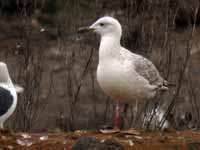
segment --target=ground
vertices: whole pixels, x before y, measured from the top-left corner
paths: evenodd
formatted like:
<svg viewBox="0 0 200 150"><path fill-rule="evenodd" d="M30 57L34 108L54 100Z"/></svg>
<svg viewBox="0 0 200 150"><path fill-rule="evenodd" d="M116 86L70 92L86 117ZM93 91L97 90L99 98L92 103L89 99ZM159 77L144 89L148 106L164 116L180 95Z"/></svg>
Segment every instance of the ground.
<svg viewBox="0 0 200 150"><path fill-rule="evenodd" d="M0 149L3 150L40 150L38 149L45 150L70 150L79 138L84 137L92 137L101 141L102 142L111 139L122 145L124 149L149 150L200 150L200 131L191 131L193 130L188 131L178 132L173 130L164 132L146 132L140 131L140 133L136 135L130 135L122 133L108 134L103 134L97 131L83 131L79 130L71 133L58 132L60 133L12 133L4 131L1 132L0 141Z"/></svg>

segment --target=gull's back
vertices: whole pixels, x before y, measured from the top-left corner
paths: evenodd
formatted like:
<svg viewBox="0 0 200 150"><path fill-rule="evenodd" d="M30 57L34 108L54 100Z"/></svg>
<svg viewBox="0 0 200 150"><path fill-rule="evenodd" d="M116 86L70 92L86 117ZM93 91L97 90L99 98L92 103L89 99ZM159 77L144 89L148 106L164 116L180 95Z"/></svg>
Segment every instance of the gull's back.
<svg viewBox="0 0 200 150"><path fill-rule="evenodd" d="M14 97L12 95L10 91L2 87L0 87L0 116L4 115L9 109L13 103L13 101Z"/></svg>
<svg viewBox="0 0 200 150"><path fill-rule="evenodd" d="M138 54L133 53L128 50L124 48L123 48L121 52L124 54L124 59L130 59L132 66L131 68L135 70L139 75L146 79L149 83L149 84L157 86L163 86L163 85L166 81L161 77L159 72L155 66L151 61L144 57Z"/></svg>

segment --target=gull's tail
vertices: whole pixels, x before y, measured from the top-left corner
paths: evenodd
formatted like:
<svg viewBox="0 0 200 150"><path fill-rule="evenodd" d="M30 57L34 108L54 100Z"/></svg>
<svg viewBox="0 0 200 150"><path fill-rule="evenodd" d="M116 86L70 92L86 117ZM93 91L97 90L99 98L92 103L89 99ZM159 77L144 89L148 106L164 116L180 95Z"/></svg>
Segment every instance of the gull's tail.
<svg viewBox="0 0 200 150"><path fill-rule="evenodd" d="M164 80L163 85L163 86L170 87L176 87L176 84L168 82L169 81Z"/></svg>
<svg viewBox="0 0 200 150"><path fill-rule="evenodd" d="M159 90L164 91L168 91L169 89L169 88L177 86L175 84L171 83L167 82L169 81L164 80L162 85L159 85L158 88Z"/></svg>

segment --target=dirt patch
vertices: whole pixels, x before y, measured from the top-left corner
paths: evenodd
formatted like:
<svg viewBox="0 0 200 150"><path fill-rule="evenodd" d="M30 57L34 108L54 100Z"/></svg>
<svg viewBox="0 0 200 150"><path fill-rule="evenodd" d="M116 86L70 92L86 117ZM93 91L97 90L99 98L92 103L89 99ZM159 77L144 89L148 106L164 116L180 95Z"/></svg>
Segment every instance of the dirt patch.
<svg viewBox="0 0 200 150"><path fill-rule="evenodd" d="M179 132L175 131L159 132L145 132L141 131L139 135L131 135L119 133L111 134L103 134L97 131L82 131L80 130L72 133L63 133L65 132L57 133L17 133L1 132L0 141L0 149L7 150L36 150L40 149L51 150L67 150L72 149L73 145L81 138L86 137L90 137L100 141L101 144L109 140L115 141L115 145L117 143L127 150L131 149L144 150L148 149L149 150L170 150L174 149L181 150L200 150L200 131L189 131Z"/></svg>

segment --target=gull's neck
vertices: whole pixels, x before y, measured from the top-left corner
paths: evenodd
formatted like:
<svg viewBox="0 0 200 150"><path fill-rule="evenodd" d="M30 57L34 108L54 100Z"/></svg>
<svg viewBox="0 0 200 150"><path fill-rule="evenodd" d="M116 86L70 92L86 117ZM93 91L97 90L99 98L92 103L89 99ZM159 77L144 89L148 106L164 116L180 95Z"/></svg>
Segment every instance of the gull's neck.
<svg viewBox="0 0 200 150"><path fill-rule="evenodd" d="M2 68L0 71L0 83L6 84L10 86L13 86L13 83L12 82L9 74L7 68Z"/></svg>
<svg viewBox="0 0 200 150"><path fill-rule="evenodd" d="M10 77L9 76L6 82L8 85L13 86L13 84Z"/></svg>
<svg viewBox="0 0 200 150"><path fill-rule="evenodd" d="M115 57L119 54L121 47L120 40L120 36L118 39L118 36L114 36L111 35L107 36L102 36L101 39L99 50L99 62L104 61L102 60L107 60Z"/></svg>
<svg viewBox="0 0 200 150"><path fill-rule="evenodd" d="M0 84L4 84L9 86L10 87L14 88L14 86L10 78L9 78L5 81L1 81Z"/></svg>

